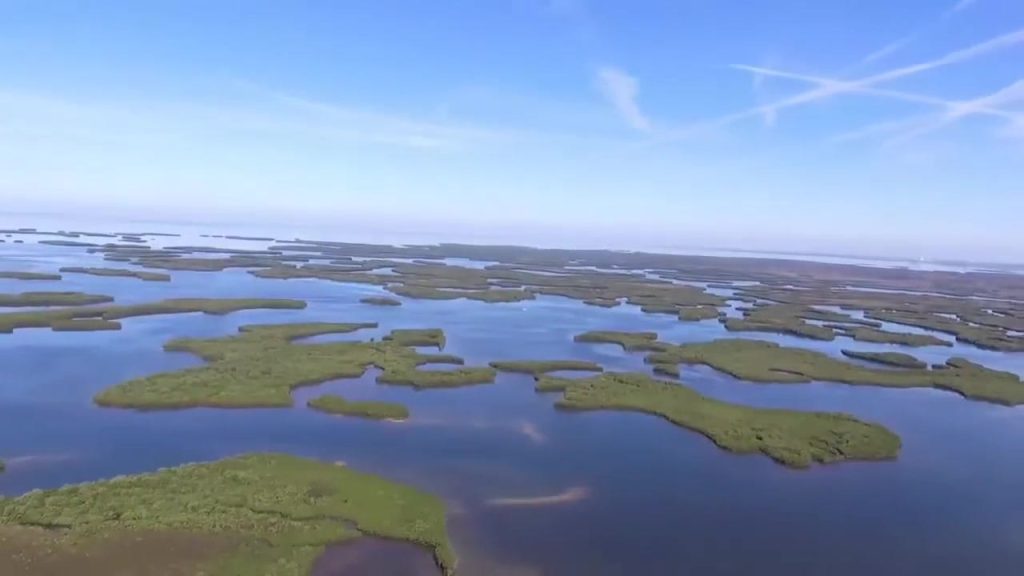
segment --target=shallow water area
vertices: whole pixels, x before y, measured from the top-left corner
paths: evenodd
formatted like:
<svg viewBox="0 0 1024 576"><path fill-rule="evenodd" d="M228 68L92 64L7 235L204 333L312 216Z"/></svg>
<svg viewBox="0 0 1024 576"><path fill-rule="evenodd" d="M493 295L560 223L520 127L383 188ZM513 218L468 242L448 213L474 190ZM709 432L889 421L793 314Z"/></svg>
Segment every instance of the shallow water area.
<svg viewBox="0 0 1024 576"><path fill-rule="evenodd" d="M295 390L293 408L143 412L95 407L90 399L100 390L131 378L203 364L190 354L163 352L163 343L176 337L209 338L233 335L242 324L286 322L378 322L380 327L307 339L306 343L378 339L394 328L444 328L448 340L442 352L462 357L470 367L496 360L576 359L597 361L608 370L651 371L640 353L623 352L618 346L575 343L572 336L587 330L656 331L664 341L682 343L734 337L757 338L841 356L841 349L906 352L934 364L956 355L1024 376L1024 355L987 351L963 344L915 349L841 339L823 342L775 334L726 332L718 321L682 322L672 315L646 314L628 304L605 310L556 296L499 305L465 300L435 301L403 298L400 308L360 304L360 297L389 294L380 287L315 280L264 280L234 268L221 273L172 271L168 283L68 274L62 282L0 280L2 292L61 289L113 295L120 302L144 302L173 297L269 297L307 300L304 310L248 310L215 317L198 313L124 319L122 331L67 333L28 329L0 335L0 456L8 465L0 480L0 494L9 495L253 451L282 451L339 462L435 492L448 502L451 535L460 559L460 574L469 576L823 574L858 576L865 573L1014 574L1024 562L1024 460L1018 457L1024 432L1024 410L968 401L952 393L926 389L900 390L829 383L767 384L744 382L702 366L681 366L680 382L712 398L759 407L840 411L887 426L902 437L903 449L897 461L841 464L795 472L759 455L737 455L722 451L704 437L645 414L613 412L568 413L552 407L559 394L536 394L531 376L501 373L493 384L438 390L376 384L377 371ZM329 549L313 574L435 574L427 553L407 545L364 538ZM79 249L52 246L0 244L5 270L53 271L65 265L105 265ZM305 407L306 400L331 392L352 400L394 401L410 408L409 420L381 422L318 413ZM450 365L427 365L423 369L453 369ZM920 330L896 325L889 329L912 332ZM171 244L198 243L170 237Z"/></svg>

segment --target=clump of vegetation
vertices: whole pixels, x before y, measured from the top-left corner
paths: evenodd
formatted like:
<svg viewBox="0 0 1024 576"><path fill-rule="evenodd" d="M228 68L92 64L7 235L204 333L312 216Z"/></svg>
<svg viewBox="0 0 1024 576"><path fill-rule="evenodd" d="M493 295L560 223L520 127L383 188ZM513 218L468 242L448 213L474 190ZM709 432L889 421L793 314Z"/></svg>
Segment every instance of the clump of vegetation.
<svg viewBox="0 0 1024 576"><path fill-rule="evenodd" d="M286 407L292 405L291 391L295 388L336 379L360 377L371 365L381 370L376 382L426 388L451 387L494 382L495 370L489 367L464 367L443 371L419 370L420 365L437 363L462 364L462 359L448 355L418 353L412 346L444 344L444 334L439 330L395 330L380 342L295 343L297 339L323 334L353 332L376 324L303 323L299 324L253 325L241 327L239 335L214 339L174 339L163 346L167 350L193 353L207 361L208 365L184 370L157 374L125 382L100 392L93 400L103 406L141 409L174 409L204 406L230 408L253 407Z"/></svg>
<svg viewBox="0 0 1024 576"><path fill-rule="evenodd" d="M863 311L868 319L856 321L868 327L880 328L882 321L918 327L954 335L958 341L969 343L982 348L1005 351L1024 351L1024 338L1016 338L1008 332L1024 326L1021 303L1024 299L1024 294L1019 285L1019 277L1011 274L955 274L935 272L884 271L876 269L869 271L871 275L896 275L886 280L863 278L851 283L874 289L870 291L837 287L832 284L837 280L810 282L806 280L795 281L801 288L758 286L742 288L741 294L794 306L828 305ZM861 330L853 332L855 338L865 341L890 342L914 346L945 345L944 341L925 335L900 334L884 331ZM980 296L988 296L999 300L986 300ZM835 320L841 323L850 323L850 320Z"/></svg>
<svg viewBox="0 0 1024 576"><path fill-rule="evenodd" d="M441 289L428 286L409 284L402 284L398 285L388 285L387 290L404 297L420 299L443 300L453 300L462 298L484 302L497 303L517 302L534 299L535 295L528 291L513 289L487 289L479 290Z"/></svg>
<svg viewBox="0 0 1024 576"><path fill-rule="evenodd" d="M401 306L402 302L396 299L387 297L372 296L370 297L365 297L360 300L361 303L377 306Z"/></svg>
<svg viewBox="0 0 1024 576"><path fill-rule="evenodd" d="M675 378L680 378L680 370L678 365L674 364L654 364L652 368L654 373Z"/></svg>
<svg viewBox="0 0 1024 576"><path fill-rule="evenodd" d="M805 349L781 346L775 343L756 340L734 339L723 339L709 342L679 345L658 343L660 348L652 346L655 351L647 356L646 361L653 365L682 364L704 364L742 380L762 382L799 383L815 381L825 381L899 388L928 387L952 391L971 399L1006 405L1024 404L1024 383L1013 373L992 370L959 358L950 359L947 363L948 368L941 370L909 369L893 370L870 368L838 360L820 352Z"/></svg>
<svg viewBox="0 0 1024 576"><path fill-rule="evenodd" d="M390 341L402 346L414 346L435 347L443 350L446 343L446 338L444 332L439 329L397 329L392 331L383 338L387 341Z"/></svg>
<svg viewBox="0 0 1024 576"><path fill-rule="evenodd" d="M629 351L658 351L668 346L658 341L658 335L653 332L596 331L590 331L579 334L574 337L574 341L584 343L603 343L616 344Z"/></svg>
<svg viewBox="0 0 1024 576"><path fill-rule="evenodd" d="M896 367L915 369L924 369L928 367L927 363L920 360L909 354L894 352L872 352L848 350L845 349L841 351L844 356Z"/></svg>
<svg viewBox="0 0 1024 576"><path fill-rule="evenodd" d="M72 320L97 319L109 321L138 316L200 312L213 315L222 315L242 310L255 309L303 309L306 305L305 301L288 299L256 299L178 298L143 304L90 306L0 314L0 333L9 333L18 328L52 328L57 324L65 326ZM98 323L79 323L73 324L81 329L88 325L96 326L100 329L114 329L110 324Z"/></svg>
<svg viewBox="0 0 1024 576"><path fill-rule="evenodd" d="M873 322L854 318L846 314L805 306L785 304L772 304L770 305L760 305L745 309L743 318L726 318L721 320L728 331L749 331L770 332L791 335L804 338L827 341L833 340L836 336L833 328L837 322L845 326L873 324ZM827 323L823 325L812 324L809 320Z"/></svg>
<svg viewBox="0 0 1024 576"><path fill-rule="evenodd" d="M642 412L660 416L678 426L698 432L722 448L737 453L761 453L788 467L805 468L814 463L823 464L847 460L876 460L896 458L901 445L900 438L880 425L863 422L847 414L752 408L708 398L682 385L660 381L644 374L624 373L606 373L584 379L540 378L537 385L538 391L549 392L561 391L564 395L555 406L570 410L622 410Z"/></svg>
<svg viewBox="0 0 1024 576"><path fill-rule="evenodd" d="M256 309L277 309L290 310L303 309L307 306L305 301L290 299L255 298L176 298L152 303L114 306L108 308L103 314L104 319L116 319L152 315L198 312L213 315L222 315L243 310Z"/></svg>
<svg viewBox="0 0 1024 576"><path fill-rule="evenodd" d="M66 247L94 247L98 244L88 242L68 240L41 240L38 244Z"/></svg>
<svg viewBox="0 0 1024 576"><path fill-rule="evenodd" d="M427 358L411 362L395 358L398 361L375 364L383 371L377 378L377 382L383 384L411 386L418 389L431 388L451 388L493 383L496 377L496 370L490 367L462 367L449 370L437 371L426 371L417 369L421 364L436 363L436 360Z"/></svg>
<svg viewBox="0 0 1024 576"><path fill-rule="evenodd" d="M867 316L879 320L903 324L936 331L954 335L957 341L969 343L984 349L1014 352L1024 351L1024 338L1007 334L1007 330L1002 327L975 324L954 319L931 312L884 311L868 311ZM971 318L978 319L983 315L975 313Z"/></svg>
<svg viewBox="0 0 1024 576"><path fill-rule="evenodd" d="M381 420L406 420L409 416L408 408L400 404L387 402L363 401L350 401L338 395L323 395L307 402L307 406L315 410L327 413Z"/></svg>
<svg viewBox="0 0 1024 576"><path fill-rule="evenodd" d="M121 330L122 326L120 322L106 320L99 318L84 318L78 319L56 320L50 324L50 328L55 332L105 331L112 331Z"/></svg>
<svg viewBox="0 0 1024 576"><path fill-rule="evenodd" d="M536 376L559 371L578 371L599 372L603 371L603 367L596 363L590 361L576 360L541 360L535 361L521 360L519 361L494 361L490 363L491 367L499 371L529 374Z"/></svg>
<svg viewBox="0 0 1024 576"><path fill-rule="evenodd" d="M146 231L142 232L115 232L109 236L127 236L144 237L148 236L153 237L180 237L180 234L176 233L158 232L151 232Z"/></svg>
<svg viewBox="0 0 1024 576"><path fill-rule="evenodd" d="M723 324L728 331L748 331L768 332L791 335L806 338L827 341L835 339L835 334L832 329L807 323L801 320L777 320L765 322L754 321L747 318L725 318Z"/></svg>
<svg viewBox="0 0 1024 576"><path fill-rule="evenodd" d="M44 273L21 271L0 271L0 279L27 280L50 281L55 281L63 279L61 275L52 273Z"/></svg>
<svg viewBox="0 0 1024 576"><path fill-rule="evenodd" d="M697 321L718 318L720 314L717 308L710 306L695 306L693 307L685 307L680 309L678 315L679 319L683 321Z"/></svg>
<svg viewBox="0 0 1024 576"><path fill-rule="evenodd" d="M24 307L47 306L82 306L112 302L115 298L104 295L87 294L80 292L64 292L25 292L18 294L0 294L0 307Z"/></svg>
<svg viewBox="0 0 1024 576"><path fill-rule="evenodd" d="M621 303L617 300L613 299L597 298L583 300L583 303L587 305L604 308L611 308L619 306Z"/></svg>
<svg viewBox="0 0 1024 576"><path fill-rule="evenodd" d="M76 273L107 277L122 277L135 278L146 281L168 281L172 278L168 274L117 268L79 267L62 267L59 272L66 273Z"/></svg>
<svg viewBox="0 0 1024 576"><path fill-rule="evenodd" d="M209 544L197 558L173 558L176 563L192 561L184 570L173 572L227 576L239 574L286 576L311 573L313 563L328 545L365 535L407 541L429 549L446 575L454 572L456 559L447 536L444 506L438 498L410 487L342 466L280 454L253 454L210 463L186 465L157 472L25 494L19 498L0 500L0 527L6 535L14 535L18 554L4 554L17 570L32 567L42 573L53 573L46 567L73 564L76 559L87 565L116 566L129 560L102 556L111 539L131 538L138 545L172 541L184 533ZM148 557L135 560L139 565L125 573L149 573L159 563ZM37 527L55 527L60 531L42 531Z"/></svg>
<svg viewBox="0 0 1024 576"><path fill-rule="evenodd" d="M223 238L233 240L249 241L268 242L272 242L276 240L272 237L254 236L231 235L224 235Z"/></svg>
<svg viewBox="0 0 1024 576"><path fill-rule="evenodd" d="M913 347L938 346L952 346L951 342L932 335L889 331L878 328L861 326L862 327L845 328L841 329L842 333L858 341L873 343L879 343L894 344Z"/></svg>

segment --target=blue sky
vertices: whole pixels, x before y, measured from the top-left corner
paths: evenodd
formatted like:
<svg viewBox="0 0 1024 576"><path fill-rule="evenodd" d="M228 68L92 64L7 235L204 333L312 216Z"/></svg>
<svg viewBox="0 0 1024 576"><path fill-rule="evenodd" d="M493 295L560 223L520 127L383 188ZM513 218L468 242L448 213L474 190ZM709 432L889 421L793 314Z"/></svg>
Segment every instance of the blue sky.
<svg viewBox="0 0 1024 576"><path fill-rule="evenodd" d="M348 224L417 228L442 239L459 239L468 231L485 240L651 248L706 246L1024 260L1024 3L1019 0L470 0L421 2L410 0L73 2L0 0L0 197L11 211L160 217L192 221L309 222L343 229Z"/></svg>

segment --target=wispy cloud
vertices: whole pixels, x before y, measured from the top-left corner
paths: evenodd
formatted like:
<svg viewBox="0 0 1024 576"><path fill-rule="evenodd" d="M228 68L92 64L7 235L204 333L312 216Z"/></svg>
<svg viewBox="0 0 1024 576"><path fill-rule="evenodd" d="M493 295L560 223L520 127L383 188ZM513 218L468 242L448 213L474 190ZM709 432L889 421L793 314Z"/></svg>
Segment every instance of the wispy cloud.
<svg viewBox="0 0 1024 576"><path fill-rule="evenodd" d="M1024 102L1024 78L994 92L970 100L951 103L942 115L918 123L912 127L899 133L887 141L888 145L904 142L923 135L934 132L956 123L961 120L975 115L990 114L994 111L1002 111L1000 115L1009 119L1011 126L1024 122L1024 113L1009 112L1000 110L1001 106L1011 105Z"/></svg>
<svg viewBox="0 0 1024 576"><path fill-rule="evenodd" d="M652 129L651 121L640 110L637 100L639 89L638 83L634 77L615 67L606 66L598 69L596 79L598 88L602 94L615 109L623 120L631 127L637 130L648 132Z"/></svg>
<svg viewBox="0 0 1024 576"><path fill-rule="evenodd" d="M975 4L977 0L960 0L941 13L937 19L933 18L929 23L919 27L915 30L867 55L861 60L861 64L870 64L884 59L902 50L915 42L922 36L945 24L948 20L958 13L963 11Z"/></svg>
<svg viewBox="0 0 1024 576"><path fill-rule="evenodd" d="M932 117L931 115L920 115L913 117L879 122L853 130L842 133L829 139L833 142L847 142L867 139L880 136L890 135L913 128Z"/></svg>
<svg viewBox="0 0 1024 576"><path fill-rule="evenodd" d="M88 140L122 144L133 142L159 143L215 135L219 137L242 137L247 135L258 140L260 136L325 143L378 145L423 150L454 150L511 138L513 133L497 129L483 128L451 122L433 122L362 108L348 107L249 86L243 104L232 104L148 101L144 103L95 101L0 90L0 141L5 137L76 141Z"/></svg>
<svg viewBox="0 0 1024 576"><path fill-rule="evenodd" d="M351 138L364 138L369 142L417 148L438 149L458 147L502 138L503 134L496 130L468 126L453 122L432 122L360 108L353 108L293 95L268 91L265 95L293 112L300 113L315 121L324 122L339 129L346 129Z"/></svg>
<svg viewBox="0 0 1024 576"><path fill-rule="evenodd" d="M879 93L874 86L955 64L960 64L991 53L1024 43L1024 27L1011 32L944 55L934 59L893 69L855 80L837 80L821 78L815 79L817 87L771 103L757 106L719 117L692 124L667 133L665 139L689 138L695 134L722 127L757 116L777 115L780 111L848 94L871 92ZM770 70L746 65L737 65L733 67L763 74ZM942 102L940 98L934 101Z"/></svg>
<svg viewBox="0 0 1024 576"><path fill-rule="evenodd" d="M965 104L961 101L946 99L900 91L875 88L868 86L861 86L840 80L790 72L774 69L744 65L734 65L733 68L750 72L760 78L775 77L801 81L817 85L821 87L848 88L850 92L933 106L948 109L953 109ZM1010 119L1015 118L1017 114L1002 109L994 105L995 101L978 102L974 109L975 114L986 114Z"/></svg>
<svg viewBox="0 0 1024 576"><path fill-rule="evenodd" d="M904 140L935 131L969 116L982 115L997 117L1014 123L1024 120L1024 113L1008 110L1006 106L1024 101L1024 78L995 92L966 101L940 98L893 90L879 89L866 86L851 86L852 92L942 108L941 116L929 115L912 117L875 123L859 129L841 134L833 138L834 141L856 140L883 134L900 134L888 140L890 144L900 140ZM760 67L738 65L734 68L748 71L760 78L776 77L807 82L823 87L847 87L848 83L838 80Z"/></svg>
<svg viewBox="0 0 1024 576"><path fill-rule="evenodd" d="M948 9L945 14L947 16L963 11L971 7L976 4L977 0L960 0Z"/></svg>
<svg viewBox="0 0 1024 576"><path fill-rule="evenodd" d="M766 100L766 81L772 75L759 73L760 68L751 67L751 86L756 99L759 103ZM763 120L766 127L773 127L776 123L777 119L777 115L771 112L763 114Z"/></svg>
<svg viewBox="0 0 1024 576"><path fill-rule="evenodd" d="M861 64L867 64L872 63L883 59L901 50L913 42L918 35L915 33L896 40L869 54L861 60Z"/></svg>

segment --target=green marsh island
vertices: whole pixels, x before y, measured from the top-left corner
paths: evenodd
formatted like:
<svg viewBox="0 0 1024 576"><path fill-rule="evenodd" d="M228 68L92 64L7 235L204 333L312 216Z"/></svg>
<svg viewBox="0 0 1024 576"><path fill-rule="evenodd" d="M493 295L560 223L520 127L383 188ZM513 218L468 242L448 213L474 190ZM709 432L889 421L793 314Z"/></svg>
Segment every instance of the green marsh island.
<svg viewBox="0 0 1024 576"><path fill-rule="evenodd" d="M46 307L69 306L85 306L113 302L113 297L104 295L88 294L80 292L24 292L16 294L0 294L0 307Z"/></svg>
<svg viewBox="0 0 1024 576"><path fill-rule="evenodd" d="M568 379L545 376L539 378L535 388L540 392L561 392L564 396L555 404L558 408L569 410L616 410L641 412L659 416L678 426L700 433L725 450L738 453L761 453L786 466L805 469L815 463L825 464L847 460L874 460L893 459L898 455L901 444L899 437L882 426L864 422L846 414L752 408L711 399L677 383L660 381L645 374L627 373L606 373L583 379Z"/></svg>
<svg viewBox="0 0 1024 576"><path fill-rule="evenodd" d="M568 371L601 372L604 368L596 362L580 360L540 360L536 361L520 360L491 361L490 366L499 371L529 374L536 376L553 372Z"/></svg>
<svg viewBox="0 0 1024 576"><path fill-rule="evenodd" d="M288 310L304 309L306 305L305 301L290 299L243 298L174 298L150 303L123 305L112 304L95 306L83 305L72 308L57 308L24 312L0 313L0 333L10 333L23 328L49 328L55 331L70 330L80 331L101 330L117 330L122 327L118 320L136 317L170 314L201 313L212 315L223 315L243 310L267 309ZM104 296L102 301L109 302L112 298ZM72 300L81 296L71 296ZM58 300L67 298L58 296Z"/></svg>
<svg viewBox="0 0 1024 576"><path fill-rule="evenodd" d="M145 281L158 281L163 282L170 281L171 277L169 274L118 268L80 267L61 267L60 273L85 274L104 277L115 277L134 278Z"/></svg>
<svg viewBox="0 0 1024 576"><path fill-rule="evenodd" d="M253 454L210 463L184 465L151 473L28 493L18 498L0 499L0 553L5 559L4 576L30 576L42 574L127 574L235 576L246 574L266 576L307 576L315 560L330 544L374 537L411 542L431 553L444 574L454 574L456 559L448 539L444 505L439 499L424 492L343 466L279 454Z"/></svg>
<svg viewBox="0 0 1024 576"><path fill-rule="evenodd" d="M223 245L204 246L132 233L12 231L30 245L3 244L0 347L11 403L0 401L1 455L0 576L137 576L319 576L386 572L407 552L432 574L454 574L458 546L461 574L618 574L789 573L843 572L836 558L855 571L885 574L898 564L908 573L1012 573L1021 551L986 527L1016 526L1013 486L1024 484L1024 472L1007 463L1013 428L1007 425L1024 404L1019 353L1024 350L1024 280L1002 269L922 270L915 263L843 264L737 255L731 257L459 244L375 244L216 233ZM942 531L920 531L919 519L940 510ZM964 470L999 483L962 482ZM45 436L25 435L43 421ZM777 535L781 510L787 537Z"/></svg>
<svg viewBox="0 0 1024 576"><path fill-rule="evenodd" d="M0 271L0 279L22 280L35 281L58 281L62 279L61 274L21 271Z"/></svg>
<svg viewBox="0 0 1024 576"><path fill-rule="evenodd" d="M675 345L657 341L657 334L606 331L582 333L575 338L579 342L615 343L627 350L648 351L646 362L657 366L675 366L681 364L697 364L706 365L741 380L755 382L800 383L819 381L898 388L933 388L955 392L969 399L1011 406L1024 404L1024 384L1016 374L990 369L960 357L951 358L940 369L927 369L911 361L916 359L908 355L858 354L861 358L889 364L902 363L907 369L870 368L836 359L818 351L782 346L776 343L758 340L724 339L692 344Z"/></svg>
<svg viewBox="0 0 1024 576"><path fill-rule="evenodd" d="M388 297L376 297L373 296L369 297L365 297L360 300L361 303L377 306L386 306L396 307L402 305L401 301L397 299Z"/></svg>
<svg viewBox="0 0 1024 576"><path fill-rule="evenodd" d="M489 383L494 381L496 371L490 367L465 367L461 358L445 354L428 354L417 351L416 346L442 346L445 340L443 331L432 329L412 329L394 330L381 341L321 343L301 343L296 340L319 335L352 332L377 325L364 323L301 323L291 324L241 326L238 335L207 340L187 339L172 340L164 345L165 350L195 354L207 362L205 366L173 372L162 373L118 384L97 394L94 401L101 406L142 409L171 409L197 407L243 408L248 407L286 407L294 405L290 392L296 388L338 379L361 377L371 366L381 369L376 381L382 384L404 385L416 388L447 388ZM449 370L427 371L418 368L426 364L450 364L456 366ZM324 402L336 407L337 400Z"/></svg>
<svg viewBox="0 0 1024 576"><path fill-rule="evenodd" d="M406 420L409 416L408 408L400 404L388 402L364 401L350 401L338 395L325 395L307 401L307 407L324 413L357 417L380 420Z"/></svg>

